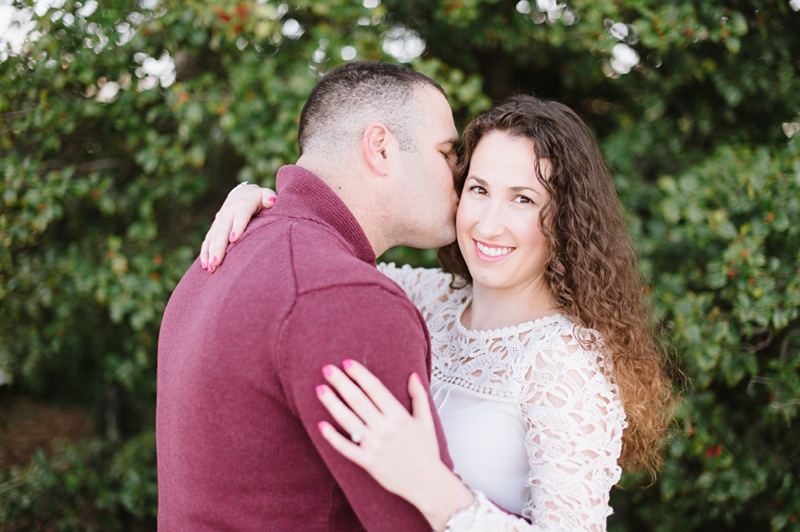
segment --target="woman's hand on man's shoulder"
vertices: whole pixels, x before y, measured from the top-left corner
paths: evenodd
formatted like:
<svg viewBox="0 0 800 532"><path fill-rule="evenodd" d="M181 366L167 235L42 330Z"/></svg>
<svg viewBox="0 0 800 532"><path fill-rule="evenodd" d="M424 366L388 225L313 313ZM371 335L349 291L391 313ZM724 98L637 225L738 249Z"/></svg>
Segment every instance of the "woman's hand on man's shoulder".
<svg viewBox="0 0 800 532"><path fill-rule="evenodd" d="M222 264L229 244L237 241L245 230L251 219L263 209L269 209L274 205L277 197L275 191L252 184L243 183L232 190L221 207L204 239L199 257L202 268L212 273Z"/></svg>

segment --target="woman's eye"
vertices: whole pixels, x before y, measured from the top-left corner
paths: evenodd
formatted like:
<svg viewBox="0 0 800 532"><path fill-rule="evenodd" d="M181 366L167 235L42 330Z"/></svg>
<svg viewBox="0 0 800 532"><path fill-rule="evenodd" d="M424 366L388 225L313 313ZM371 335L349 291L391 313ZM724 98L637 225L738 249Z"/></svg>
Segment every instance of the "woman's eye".
<svg viewBox="0 0 800 532"><path fill-rule="evenodd" d="M484 195L486 194L486 191L484 187L480 186L474 186L470 188L470 190L476 193Z"/></svg>
<svg viewBox="0 0 800 532"><path fill-rule="evenodd" d="M516 196L515 201L522 204L532 204L533 202L529 197L523 196L519 195L521 196Z"/></svg>

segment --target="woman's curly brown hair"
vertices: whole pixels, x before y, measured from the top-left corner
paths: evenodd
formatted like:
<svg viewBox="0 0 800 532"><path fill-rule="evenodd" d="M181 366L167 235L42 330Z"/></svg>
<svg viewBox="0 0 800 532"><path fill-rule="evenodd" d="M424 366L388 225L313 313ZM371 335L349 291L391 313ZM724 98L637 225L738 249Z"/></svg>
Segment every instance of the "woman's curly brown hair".
<svg viewBox="0 0 800 532"><path fill-rule="evenodd" d="M548 192L549 200L540 213L540 224L549 249L545 275L552 295L562 313L571 317L577 325L600 332L601 341L584 347L600 349L612 368L611 379L618 385L628 424L624 432L620 465L629 470L646 470L654 478L662 462L661 447L670 415L672 388L664 370L662 351L655 341L648 307L643 296L643 282L613 183L595 141L584 123L573 111L558 102L541 100L530 96L518 95L477 117L466 127L456 175L456 189L460 195L469 170L470 159L480 139L489 132L498 131L532 140L537 158L549 160L552 170L546 179L539 170L539 180ZM471 282L471 277L457 243L439 249L439 259L443 270Z"/></svg>

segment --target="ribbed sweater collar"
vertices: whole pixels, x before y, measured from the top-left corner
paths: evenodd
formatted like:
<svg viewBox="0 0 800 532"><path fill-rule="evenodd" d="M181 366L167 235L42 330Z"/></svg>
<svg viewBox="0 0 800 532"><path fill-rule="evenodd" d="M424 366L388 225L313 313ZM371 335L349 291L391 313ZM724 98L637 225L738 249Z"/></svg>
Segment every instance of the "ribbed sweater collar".
<svg viewBox="0 0 800 532"><path fill-rule="evenodd" d="M353 255L365 262L374 263L376 259L373 249L364 231L353 214L339 197L317 176L304 168L294 165L287 165L280 168L277 175L278 206L292 215L307 218L322 223L341 235L351 248Z"/></svg>

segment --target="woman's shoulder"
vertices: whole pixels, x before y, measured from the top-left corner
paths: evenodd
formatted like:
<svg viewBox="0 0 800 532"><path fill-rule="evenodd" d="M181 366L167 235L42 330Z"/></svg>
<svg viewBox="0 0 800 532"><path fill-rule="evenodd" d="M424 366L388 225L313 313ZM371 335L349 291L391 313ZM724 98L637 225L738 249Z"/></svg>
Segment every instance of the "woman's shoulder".
<svg viewBox="0 0 800 532"><path fill-rule="evenodd" d="M417 280L437 280L451 282L453 278L451 274L445 273L441 268L435 267L413 267L409 264L399 265L393 262L386 263L381 262L376 264L378 269L384 274L392 278L406 278L411 277Z"/></svg>
<svg viewBox="0 0 800 532"><path fill-rule="evenodd" d="M533 323L528 340L529 347L534 351L546 350L550 349L572 353L582 352L586 354L602 352L602 335L596 330L579 325L572 317L562 314L556 314L540 319Z"/></svg>
<svg viewBox="0 0 800 532"><path fill-rule="evenodd" d="M441 299L443 302L447 295L453 292L454 276L441 270L441 268L431 268L413 267L409 265L398 266L394 263L378 263L378 270L402 287L408 296L417 304L425 301ZM456 287L466 283L459 283L461 278L457 278Z"/></svg>
<svg viewBox="0 0 800 532"><path fill-rule="evenodd" d="M602 335L596 330L580 326L568 317L562 317L551 322L541 333L537 340L530 343L525 355L522 389L522 400L528 407L563 410L575 412L591 410L617 428L624 428L627 424L619 388L614 377L610 357L604 351Z"/></svg>
<svg viewBox="0 0 800 532"><path fill-rule="evenodd" d="M539 327L532 329L526 343L527 347L522 354L524 365L542 370L547 369L563 374L573 370L578 370L607 383L608 387L613 388L611 358L605 354L602 334L593 329L579 325L569 316L558 314L547 318Z"/></svg>

